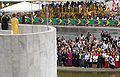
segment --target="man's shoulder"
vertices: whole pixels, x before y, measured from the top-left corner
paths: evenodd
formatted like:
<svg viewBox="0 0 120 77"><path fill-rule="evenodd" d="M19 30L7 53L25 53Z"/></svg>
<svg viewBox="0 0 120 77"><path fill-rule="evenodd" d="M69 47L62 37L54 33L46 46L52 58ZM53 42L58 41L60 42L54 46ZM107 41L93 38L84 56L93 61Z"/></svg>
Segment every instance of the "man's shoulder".
<svg viewBox="0 0 120 77"><path fill-rule="evenodd" d="M11 20L19 20L16 18L11 18Z"/></svg>

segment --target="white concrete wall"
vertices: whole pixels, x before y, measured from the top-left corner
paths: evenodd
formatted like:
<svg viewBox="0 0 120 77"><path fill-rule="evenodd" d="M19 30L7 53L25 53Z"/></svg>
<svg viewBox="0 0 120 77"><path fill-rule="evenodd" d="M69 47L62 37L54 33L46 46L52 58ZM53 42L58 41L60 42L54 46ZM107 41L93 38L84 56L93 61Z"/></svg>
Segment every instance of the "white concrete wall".
<svg viewBox="0 0 120 77"><path fill-rule="evenodd" d="M57 77L57 66L56 61L57 63L56 50L56 29L53 27L41 26L37 25L37 27L32 25L28 26L24 25L26 26L20 26L20 32L24 34L13 35L9 34L0 34L0 77ZM44 30L46 31L43 31Z"/></svg>
<svg viewBox="0 0 120 77"><path fill-rule="evenodd" d="M12 32L12 30L0 30L0 34L11 34Z"/></svg>

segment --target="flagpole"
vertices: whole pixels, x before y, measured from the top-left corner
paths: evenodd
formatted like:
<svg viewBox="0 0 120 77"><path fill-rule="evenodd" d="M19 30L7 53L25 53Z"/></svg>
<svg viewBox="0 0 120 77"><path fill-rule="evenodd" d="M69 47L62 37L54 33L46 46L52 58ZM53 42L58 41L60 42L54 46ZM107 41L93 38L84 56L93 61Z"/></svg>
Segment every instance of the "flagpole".
<svg viewBox="0 0 120 77"><path fill-rule="evenodd" d="M47 10L46 8L47 12L46 10L47 14L46 12L47 16L47 27L48 25L48 0L47 1L47 8L46 6Z"/></svg>
<svg viewBox="0 0 120 77"><path fill-rule="evenodd" d="M32 18L31 16L32 20L32 25L33 23L33 17L34 19L33 15L33 11L32 4L32 0L31 3L31 9L32 15L31 13Z"/></svg>

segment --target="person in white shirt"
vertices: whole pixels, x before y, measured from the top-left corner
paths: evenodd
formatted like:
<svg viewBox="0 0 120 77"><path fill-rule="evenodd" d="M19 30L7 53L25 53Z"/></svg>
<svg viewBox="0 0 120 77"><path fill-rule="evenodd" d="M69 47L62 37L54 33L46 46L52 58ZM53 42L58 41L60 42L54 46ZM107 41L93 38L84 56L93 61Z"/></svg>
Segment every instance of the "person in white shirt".
<svg viewBox="0 0 120 77"><path fill-rule="evenodd" d="M96 68L97 67L98 57L95 53L93 56L93 68Z"/></svg>
<svg viewBox="0 0 120 77"><path fill-rule="evenodd" d="M89 66L89 60L90 56L89 53L86 53L84 57L85 61L85 68L88 68Z"/></svg>
<svg viewBox="0 0 120 77"><path fill-rule="evenodd" d="M104 51L108 48L108 44L107 43L103 43L102 48L103 52Z"/></svg>
<svg viewBox="0 0 120 77"><path fill-rule="evenodd" d="M84 35L82 33L80 39L83 40L84 39Z"/></svg>

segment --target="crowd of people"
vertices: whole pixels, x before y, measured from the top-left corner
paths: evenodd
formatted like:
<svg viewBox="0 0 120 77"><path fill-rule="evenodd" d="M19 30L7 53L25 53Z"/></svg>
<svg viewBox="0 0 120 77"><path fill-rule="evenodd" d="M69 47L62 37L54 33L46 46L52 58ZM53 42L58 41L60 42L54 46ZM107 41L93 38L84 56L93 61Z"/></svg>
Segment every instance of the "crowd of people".
<svg viewBox="0 0 120 77"><path fill-rule="evenodd" d="M38 17L44 18L44 17L48 18L46 17L51 18L67 18L65 19L69 18L88 19L92 19L90 18L97 19L111 19L115 18L115 15L112 14L110 8L106 6L106 4L102 2L95 2L89 1L91 2L76 1L78 2L74 1L70 2L71 1L64 2L60 2L58 3L53 1L52 3L46 4L42 4L42 9L41 13L38 13Z"/></svg>
<svg viewBox="0 0 120 77"><path fill-rule="evenodd" d="M57 37L57 65L60 66L73 66L77 67L92 68L119 68L120 64L120 55L119 57L120 49L120 37L116 36L113 38L108 31L102 31L100 37L101 35L101 39L97 39L97 38L94 34L90 34L89 32L85 35L86 34L81 34L80 38L79 36L75 37L75 38L73 41L72 39L66 40L65 37L61 36L63 37Z"/></svg>
<svg viewBox="0 0 120 77"><path fill-rule="evenodd" d="M113 13L107 5L103 2L96 2L88 1L90 2L79 1L75 2L77 1L57 2L53 1L50 3L41 3L42 5L42 10L35 11L34 13L32 12L33 13L28 12L30 13L17 13L17 17L20 22L20 23L25 24L31 24L36 22L34 22L35 20L33 19L38 18L38 20L40 17L40 21L39 19L38 21L39 24L44 21L45 22L41 24L46 24L45 20L46 22L47 20L43 18L47 18L49 19L54 18L53 23L56 18L56 22L60 22L63 21L58 19L67 19L64 21L68 23L69 21L73 22L69 19L73 19L76 21L72 21L78 23L74 25L79 25L77 24L81 22L78 20L80 20L84 19L86 23L87 21L88 23L88 20L114 20L118 20L119 22L120 18L120 14L116 14L114 15ZM119 6L118 4L116 7ZM88 24L89 23L85 24L88 25ZM56 24L55 22L54 24ZM61 24L63 24L62 22ZM118 25L117 23L116 25ZM68 19L70 20L67 20Z"/></svg>

